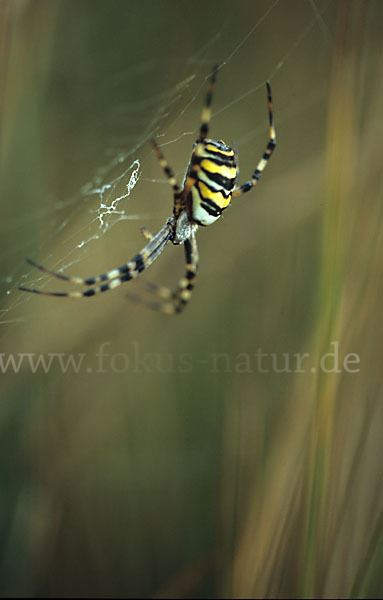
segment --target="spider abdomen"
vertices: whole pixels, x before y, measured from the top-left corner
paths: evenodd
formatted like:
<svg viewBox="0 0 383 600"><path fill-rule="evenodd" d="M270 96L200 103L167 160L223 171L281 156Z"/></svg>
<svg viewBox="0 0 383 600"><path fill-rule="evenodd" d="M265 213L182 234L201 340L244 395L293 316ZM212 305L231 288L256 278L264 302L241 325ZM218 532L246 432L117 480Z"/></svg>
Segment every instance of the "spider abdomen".
<svg viewBox="0 0 383 600"><path fill-rule="evenodd" d="M191 189L192 199L192 219L200 225L208 225L216 221L230 204L233 189L237 179L237 165L234 151L222 141L205 140L200 146L199 153L199 168L197 172L197 180Z"/></svg>

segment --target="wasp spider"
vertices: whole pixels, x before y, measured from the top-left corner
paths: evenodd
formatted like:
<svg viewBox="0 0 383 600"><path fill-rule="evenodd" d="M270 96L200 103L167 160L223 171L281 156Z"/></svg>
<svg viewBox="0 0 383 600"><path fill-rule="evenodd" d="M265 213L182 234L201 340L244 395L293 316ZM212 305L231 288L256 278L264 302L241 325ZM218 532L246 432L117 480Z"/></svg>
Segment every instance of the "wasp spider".
<svg viewBox="0 0 383 600"><path fill-rule="evenodd" d="M215 222L229 205L232 199L250 191L257 183L276 145L276 137L273 118L270 82L266 82L268 106L270 135L266 149L255 170L251 179L240 186L236 186L238 172L237 157L234 151L222 141L214 141L207 138L211 113L211 104L218 66L215 66L210 77L205 103L202 112L199 136L194 145L190 161L182 187L179 186L172 170L154 139L152 143L160 164L173 190L173 215L167 221L164 227L154 236L145 228L140 229L148 243L131 261L117 268L98 276L86 278L71 276L52 271L30 259L26 260L35 267L59 279L81 286L91 286L84 291L52 292L33 288L19 287L23 291L46 295L73 298L89 297L115 288L125 282L135 278L156 260L170 240L175 245L184 244L186 272L174 291L151 283L147 284L154 297L153 301L145 302L152 308L168 314L179 313L184 309L191 296L198 265L198 252L195 234L198 226L206 226Z"/></svg>

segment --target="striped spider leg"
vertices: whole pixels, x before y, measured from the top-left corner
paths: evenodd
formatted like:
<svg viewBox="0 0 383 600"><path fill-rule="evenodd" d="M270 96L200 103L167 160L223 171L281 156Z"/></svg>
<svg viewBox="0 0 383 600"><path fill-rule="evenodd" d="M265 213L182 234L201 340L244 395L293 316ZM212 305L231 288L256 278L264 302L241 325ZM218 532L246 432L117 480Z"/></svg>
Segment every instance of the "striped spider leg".
<svg viewBox="0 0 383 600"><path fill-rule="evenodd" d="M159 285L146 280L140 280L147 290L152 295L148 297L131 292L127 294L128 298L137 303L142 304L154 310L170 315L182 312L190 299L194 286L194 282L197 272L199 257L195 233L192 231L191 235L184 243L186 270L184 277L180 279L174 292L170 288Z"/></svg>
<svg viewBox="0 0 383 600"><path fill-rule="evenodd" d="M266 149L255 170L251 179L243 184L239 187L234 189L232 197L237 197L251 190L256 185L270 158L276 146L276 135L273 114L272 102L271 87L269 81L266 82L269 119L269 140Z"/></svg>
<svg viewBox="0 0 383 600"><path fill-rule="evenodd" d="M172 236L172 221L170 218L165 226L160 230L156 236L152 236L147 245L129 262L117 268L100 275L94 277L84 278L73 276L68 276L62 273L50 270L29 258L28 257L27 262L38 269L56 278L81 286L91 286L86 291L54 292L22 286L18 288L23 291L43 295L65 297L77 299L84 297L90 297L96 294L116 288L125 282L135 278L144 270L150 266L159 256Z"/></svg>

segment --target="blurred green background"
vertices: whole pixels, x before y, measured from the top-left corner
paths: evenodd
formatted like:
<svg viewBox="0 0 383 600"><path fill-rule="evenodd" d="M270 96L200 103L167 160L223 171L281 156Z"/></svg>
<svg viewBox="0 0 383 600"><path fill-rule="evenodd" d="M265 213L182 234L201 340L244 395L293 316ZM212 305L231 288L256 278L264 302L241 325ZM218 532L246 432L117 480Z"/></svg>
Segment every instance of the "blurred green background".
<svg viewBox="0 0 383 600"><path fill-rule="evenodd" d="M0 4L1 343L0 462L0 592L1 596L328 598L379 598L382 593L382 453L381 358L382 166L382 40L383 4L379 0L330 2L317 0L218 2L90 0L3 0ZM194 295L185 313L172 319L128 302L124 287L91 300L74 301L23 295L16 286L27 283L58 291L66 287L35 272L24 262L25 255L80 276L95 275L129 260L144 244L139 225L157 231L171 214L171 191L147 141L154 131L181 181L199 123L207 76L213 63L221 63L213 105L212 136L239 146L241 182L249 178L265 147L268 133L264 80L272 79L278 147L256 190L236 201L216 225L199 231L200 270ZM16 374L5 361L25 353L47 356L51 353L84 357L81 370L63 373L56 359L46 373L41 366L33 373L26 359ZM171 246L149 271L145 278L172 286L183 272L183 249ZM121 199L109 228L99 229L97 209L125 195L133 161L139 161L139 180L130 195ZM321 357L335 349L340 353L338 370L329 356L319 369ZM347 371L342 361L351 352L360 360ZM294 354L310 354L297 369Z"/></svg>

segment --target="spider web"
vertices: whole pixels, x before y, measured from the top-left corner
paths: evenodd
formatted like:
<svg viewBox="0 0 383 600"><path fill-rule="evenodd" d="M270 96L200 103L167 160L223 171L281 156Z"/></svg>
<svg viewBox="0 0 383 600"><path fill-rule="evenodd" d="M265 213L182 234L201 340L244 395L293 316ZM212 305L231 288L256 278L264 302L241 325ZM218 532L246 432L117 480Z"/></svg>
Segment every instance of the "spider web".
<svg viewBox="0 0 383 600"><path fill-rule="evenodd" d="M2 223L2 238L8 242L2 253L1 281L3 291L0 312L0 324L19 323L30 317L30 310L24 310L35 297L18 291L19 284L40 288L59 289L49 278L27 265L24 260L28 254L51 269L81 276L96 275L103 271L95 260L85 261L96 251L113 244L113 233L121 223L134 220L134 232L150 218L157 232L171 213L171 192L159 166L154 161L149 139L155 134L165 153L178 147L184 137L191 147L200 123L194 114L200 114L208 76L217 56L221 56L219 80L227 73L234 72L238 65L256 52L258 38L269 37L274 21L284 9L280 0L260 4L244 26L235 24L233 9L226 8L227 15L201 48L188 56L177 58L177 75L143 100L138 91L138 100L123 104L117 98L110 108L114 118L129 116L123 131L111 131L107 136L100 165L84 172L85 182L76 184L69 197L43 197L38 207L26 212L14 204L8 210L9 217ZM240 110L245 100L259 97L264 103L264 83L267 78L273 85L282 76L287 77L298 61L302 45L313 31L321 39L324 48L332 44L331 32L326 23L326 16L331 2L298 1L299 17L293 31L278 45L278 51L259 61L263 68L249 66L247 80L237 87L233 86L223 102L219 100L220 92L216 89L212 119L222 116L229 122L233 113ZM102 85L104 89L150 78L154 70L167 71L169 65L156 59L153 52L152 60L138 61L132 69L113 72ZM293 119L311 103L321 101L315 89L303 98L295 98L284 108L278 100L277 128ZM267 122L265 111L261 117L257 114L250 126L236 134L236 144L240 147L260 138L267 140ZM135 205L138 184L145 184L146 195L155 196L159 186L167 186L169 201L167 206L153 209L153 203ZM169 160L181 182L188 159L187 155L175 165ZM126 238L133 234L136 253L146 242L138 243L130 225L124 224ZM130 259L131 255L122 254L120 264ZM104 270L117 266L106 262ZM185 121L191 124L190 130L185 129ZM133 134L128 130L133 123ZM250 175L243 173L241 179Z"/></svg>

